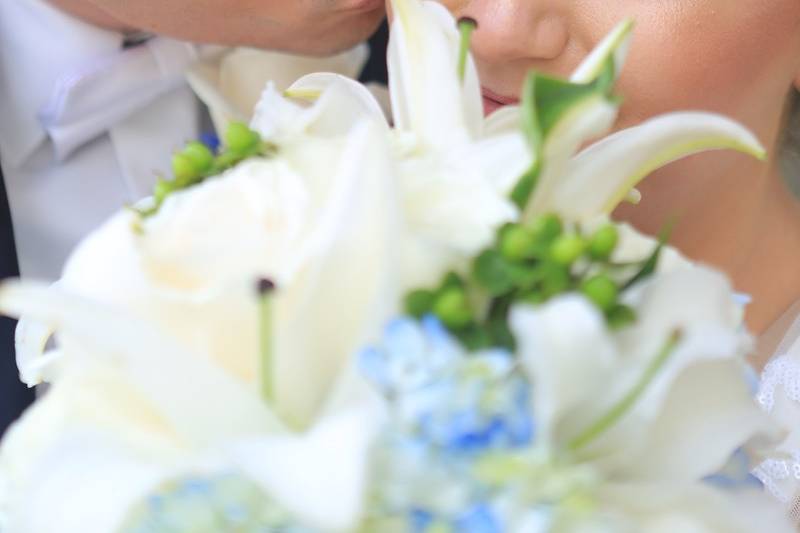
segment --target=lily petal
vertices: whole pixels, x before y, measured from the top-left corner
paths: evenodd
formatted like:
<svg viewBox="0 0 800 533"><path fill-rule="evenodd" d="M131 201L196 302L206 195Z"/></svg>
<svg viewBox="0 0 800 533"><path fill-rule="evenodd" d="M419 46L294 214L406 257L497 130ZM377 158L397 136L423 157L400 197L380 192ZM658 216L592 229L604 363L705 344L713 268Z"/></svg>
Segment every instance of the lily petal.
<svg viewBox="0 0 800 533"><path fill-rule="evenodd" d="M570 159L586 141L599 137L610 129L617 117L618 105L610 101L603 94L597 94L576 105L562 117L549 134L544 146L543 155L543 167L531 201L527 205L523 218L528 220L539 214L550 212L560 212L563 216L569 212L561 212L560 205L556 203L554 196L559 194L565 183L564 174L570 165ZM586 190L584 194L597 194Z"/></svg>
<svg viewBox="0 0 800 533"><path fill-rule="evenodd" d="M315 232L293 257L301 265L308 265L292 283L303 291L288 290L278 303L276 347L276 375L281 378L277 385L278 410L294 426L305 427L318 413L335 384L333 378L339 374L359 347L380 330L381 326L394 312L399 295L386 292L396 290L399 263L396 259L397 227L399 216L395 212L388 148L383 136L375 134L374 124L367 122L359 125L344 150L341 166L336 173L334 195L323 209ZM340 313L346 302L347 314L331 321L331 314Z"/></svg>
<svg viewBox="0 0 800 533"><path fill-rule="evenodd" d="M31 388L43 382L47 367L53 362L53 357L46 357L45 350L46 346L53 333L52 329L43 324L23 317L18 323L16 330L15 343L17 366L20 372L21 381Z"/></svg>
<svg viewBox="0 0 800 533"><path fill-rule="evenodd" d="M457 69L460 38L456 23L444 6L430 1L408 0L391 0L395 16L388 51L388 64L390 75L390 88L395 126L400 130L413 131L424 145L440 148L468 141L470 137L478 135L482 119L480 89L474 64L469 60L464 83L459 79Z"/></svg>
<svg viewBox="0 0 800 533"><path fill-rule="evenodd" d="M369 90L363 85L352 79L334 73L315 73L300 78L283 93L290 98L304 98L303 94L311 96L318 93L319 97L314 106L304 128L308 133L325 137L346 134L354 124L362 120L371 119L388 127L381 105Z"/></svg>
<svg viewBox="0 0 800 533"><path fill-rule="evenodd" d="M155 464L149 464L111 436L93 430L73 430L65 432L47 449L47 453L40 458L31 474L31 483L14 494L6 531L33 533L105 533L118 530L123 524L130 509L146 496L147 492L167 477L168 471Z"/></svg>
<svg viewBox="0 0 800 533"><path fill-rule="evenodd" d="M602 505L611 509L618 508L621 515L635 518L637 522L632 529L643 533L670 533L674 532L689 533L750 533L757 531L780 533L790 533L794 531L789 522L787 513L776 502L764 497L762 490L755 489L732 492L722 492L698 483L693 485L679 484L622 484L609 486L603 489Z"/></svg>
<svg viewBox="0 0 800 533"><path fill-rule="evenodd" d="M325 138L345 136L355 124L363 120L371 119L388 127L381 106L367 88L355 81L340 75L331 73L321 73L308 75L298 80L281 95L277 91L274 84L270 81L256 108L251 127L260 133L264 138L281 144L295 142L309 135ZM300 100L308 103L305 107L299 104Z"/></svg>
<svg viewBox="0 0 800 533"><path fill-rule="evenodd" d="M233 461L237 464L273 498L307 526L326 531L350 531L358 524L364 511L370 448L376 433L377 427L370 413L357 410L342 413L322 421L306 435L298 437L276 437L235 445L232 450Z"/></svg>
<svg viewBox="0 0 800 533"><path fill-rule="evenodd" d="M515 307L511 315L511 327L518 341L520 358L533 383L534 398L533 405L542 442L565 443L558 433L558 420L567 415L588 397L594 397L591 391L599 393L603 385L613 379L617 357L613 343L607 332L604 319L596 309L582 297L566 296L537 309L523 306Z"/></svg>
<svg viewBox="0 0 800 533"><path fill-rule="evenodd" d="M760 435L776 435L776 429L752 398L750 390L743 378L744 368L741 361L705 361L687 369L673 383L658 418L644 435L645 439L638 445L641 455L629 454L618 476L637 481L664 481L687 482L696 481L716 472L741 445Z"/></svg>
<svg viewBox="0 0 800 533"><path fill-rule="evenodd" d="M233 436L275 431L281 427L252 390L237 382L212 362L210 358L187 352L186 348L167 335L163 335L154 325L107 306L43 285L8 282L0 286L0 310L11 316L26 315L47 325L59 332L65 346L78 346L82 356L90 357L101 363L123 366L131 382L149 398L165 420L189 441L204 446L223 441ZM192 368L192 380L182 379L187 368ZM217 401L217 397L226 398L224 404ZM204 412L204 417L194 416L198 412ZM230 412L237 412L237 417L231 417ZM216 391L212 397L207 391Z"/></svg>
<svg viewBox="0 0 800 533"><path fill-rule="evenodd" d="M590 83L596 80L607 66L609 61L613 61L614 74L613 80L617 79L624 65L629 49L635 23L631 18L619 24L616 28L601 41L574 72L570 79L574 83Z"/></svg>
<svg viewBox="0 0 800 533"><path fill-rule="evenodd" d="M610 136L584 150L565 168L565 174L558 187L554 189L551 207L569 216L584 219L611 212L641 180L658 168L683 157L708 150L733 149L760 159L765 158L765 151L753 134L737 123L721 116L708 113L691 112L664 115Z"/></svg>

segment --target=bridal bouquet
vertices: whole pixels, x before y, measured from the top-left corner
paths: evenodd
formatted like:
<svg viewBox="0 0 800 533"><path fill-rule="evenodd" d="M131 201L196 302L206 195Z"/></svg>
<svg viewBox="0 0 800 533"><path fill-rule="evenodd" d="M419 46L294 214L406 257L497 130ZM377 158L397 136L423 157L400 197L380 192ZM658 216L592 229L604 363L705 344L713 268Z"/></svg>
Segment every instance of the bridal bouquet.
<svg viewBox="0 0 800 533"><path fill-rule="evenodd" d="M174 179L160 181L152 198L113 217L77 248L57 285L7 281L0 289L0 310L21 319L17 337L20 372L30 386L47 381L50 389L8 434L0 452L0 529L5 533L417 532L618 533L791 531L749 471L777 432L752 399L753 379L743 358L751 343L742 326L742 308L723 275L683 260L675 250L608 218L617 204L638 199L634 186L654 168L699 150L731 148L762 158L764 152L750 133L725 118L697 112L667 115L596 141L614 125L620 101L611 92L623 62L632 26L625 22L606 38L567 81L531 73L520 104L483 119L478 78L467 48L473 21L456 22L440 4L416 0L395 0L390 52L392 124L364 86L335 74L305 76L283 94L267 86L250 126L231 124L218 153L194 142L174 157Z"/></svg>

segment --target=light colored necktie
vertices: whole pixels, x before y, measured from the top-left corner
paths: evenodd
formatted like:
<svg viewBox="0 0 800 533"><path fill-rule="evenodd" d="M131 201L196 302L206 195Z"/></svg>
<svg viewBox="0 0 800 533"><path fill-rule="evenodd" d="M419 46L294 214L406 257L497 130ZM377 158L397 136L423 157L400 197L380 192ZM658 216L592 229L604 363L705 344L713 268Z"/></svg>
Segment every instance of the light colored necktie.
<svg viewBox="0 0 800 533"><path fill-rule="evenodd" d="M123 50L118 53L61 77L56 84L52 97L47 105L41 112L39 117L54 146L56 156L59 161L65 160L77 149L144 108L156 99L185 83L184 75L189 65L198 59L197 51L194 45L164 38L155 38L135 47Z"/></svg>

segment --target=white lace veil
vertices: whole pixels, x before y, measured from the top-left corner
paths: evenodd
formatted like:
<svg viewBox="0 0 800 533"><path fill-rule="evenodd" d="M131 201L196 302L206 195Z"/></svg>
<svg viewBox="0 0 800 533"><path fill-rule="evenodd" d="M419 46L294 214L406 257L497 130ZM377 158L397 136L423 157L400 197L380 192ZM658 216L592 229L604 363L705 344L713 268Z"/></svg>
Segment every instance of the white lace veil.
<svg viewBox="0 0 800 533"><path fill-rule="evenodd" d="M800 527L800 302L797 302L771 329L765 333L765 337L780 338L772 354L771 362L766 366L762 377L758 400L764 409L768 412L790 432L780 447L780 454L769 458L757 467L753 472L764 484L766 489L770 492L786 506L794 524Z"/></svg>

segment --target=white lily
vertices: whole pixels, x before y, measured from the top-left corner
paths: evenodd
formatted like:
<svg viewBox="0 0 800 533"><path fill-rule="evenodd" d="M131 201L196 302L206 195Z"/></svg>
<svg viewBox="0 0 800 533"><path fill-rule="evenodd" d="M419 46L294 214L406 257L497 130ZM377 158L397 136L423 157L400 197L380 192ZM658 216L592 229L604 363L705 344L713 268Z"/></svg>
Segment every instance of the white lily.
<svg viewBox="0 0 800 533"><path fill-rule="evenodd" d="M745 366L743 355L749 346L749 337L738 329L737 314L727 282L720 275L694 266L658 276L641 286L628 300L640 316L638 324L618 334L609 333L602 317L588 302L577 296L567 296L538 309L516 308L511 318L520 346L520 357L533 382L534 397L532 403L541 442L554 454L567 449L569 460L598 472L602 483L594 489L602 509L619 513L633 530L649 532L666 531L665 524L688 524L695 528L672 529L684 531L751 531L755 518L740 514L732 502L702 483L704 478L718 471L735 451L757 437L777 437L774 426L756 405L744 378ZM791 531L778 516L769 516L770 531ZM690 308L683 304L689 301L696 303ZM669 340L679 331L679 340ZM754 512L752 506L741 512Z"/></svg>
<svg viewBox="0 0 800 533"><path fill-rule="evenodd" d="M309 57L281 52L243 48L224 48L205 54L203 58L190 68L187 77L191 88L208 107L217 131L225 131L227 124L233 121L246 122L250 119L266 84L273 83L279 91L285 90L300 77L315 72L329 72L356 79L367 60L369 52L367 45L363 44L332 57Z"/></svg>
<svg viewBox="0 0 800 533"><path fill-rule="evenodd" d="M132 478L129 492L107 492L109 519L115 519L159 482L189 471L210 457L224 467L244 469L276 501L306 523L333 531L352 527L360 518L369 443L374 427L364 409L370 399L358 396L360 382L349 375L351 354L392 314L399 299L392 248L396 228L385 138L364 122L343 139L320 140L315 147L316 156L329 155L328 163L292 164L292 158L252 161L168 200L159 214L145 221L141 236L131 229L135 215L123 211L81 245L72 258L58 287L6 285L0 292L0 310L45 325L32 330L33 350L21 351L30 358L42 349L46 331L57 331L61 356L44 367L39 359L23 360L23 375L32 379L43 376L53 380L53 390L21 421L2 445L3 487L0 504L10 512L11 531L37 532L70 531L58 524L81 524L73 517L89 515L100 487L107 487L108 478L124 485L134 464L152 473ZM69 452L72 433L89 440L98 432L104 435L102 456L112 457L101 471L87 463L92 479L84 491L75 491L59 520L41 522L35 510L53 495L65 465L53 466L47 457ZM259 304L254 282L264 276L277 281L270 368L259 355ZM305 452L304 465L328 464L331 474L290 472L285 468ZM316 508L299 496L321 488L338 497L318 499ZM276 394L267 405L258 395L265 372ZM107 406L103 416L86 411L87 397ZM347 439L340 450L327 447L332 433ZM36 474L46 464L54 470L45 481ZM321 475L332 484L325 488L314 479ZM296 435L288 428L299 428L310 433ZM108 532L100 521L94 531Z"/></svg>
<svg viewBox="0 0 800 533"><path fill-rule="evenodd" d="M396 13L388 54L393 110L393 157L397 170L398 190L402 199L400 214L406 230L398 246L403 256L402 287L411 288L437 283L445 271L463 267L467 259L489 244L500 225L518 218L518 211L507 197L518 178L531 163L530 152L520 131L503 131L495 135L484 135L480 86L472 59L468 58L464 81L460 79L456 68L461 43L455 20L443 6L431 1L399 0L393 5ZM280 95L272 86L264 92L251 125L265 137L286 146L304 146L310 136L335 136L358 120L384 120L380 104L363 86L340 75L326 73L304 76Z"/></svg>
<svg viewBox="0 0 800 533"><path fill-rule="evenodd" d="M586 221L609 215L618 204L627 198L638 198L633 188L651 172L675 160L707 150L732 149L763 159L766 151L747 129L730 119L709 113L673 113L651 119L638 126L616 133L579 151L581 147L607 133L616 121L620 103L609 92L621 71L632 36L633 23L627 20L616 28L577 69L568 83L535 74L531 75L524 90L520 121L527 133L541 164L535 168L535 182L516 199L526 204L525 217L529 218L544 212L557 212L573 220ZM493 121L493 129L507 129L515 124L513 112L508 111Z"/></svg>

